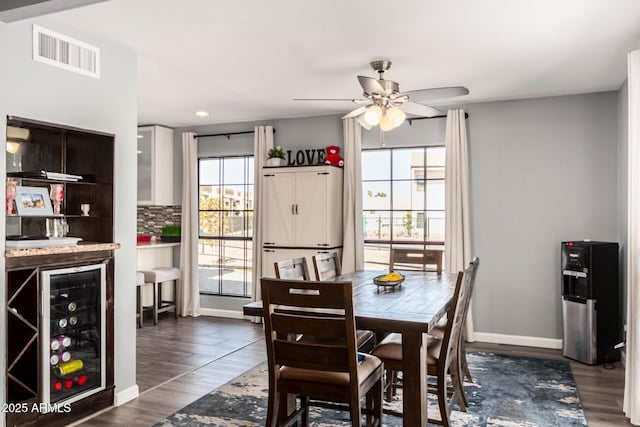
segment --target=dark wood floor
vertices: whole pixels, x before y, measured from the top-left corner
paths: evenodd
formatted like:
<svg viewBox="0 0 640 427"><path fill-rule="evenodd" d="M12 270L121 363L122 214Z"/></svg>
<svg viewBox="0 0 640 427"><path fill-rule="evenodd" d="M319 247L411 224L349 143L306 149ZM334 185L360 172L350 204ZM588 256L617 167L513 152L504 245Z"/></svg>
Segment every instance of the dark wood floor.
<svg viewBox="0 0 640 427"><path fill-rule="evenodd" d="M137 341L137 382L140 388L140 397L124 405L107 410L76 425L90 427L117 426L137 427L150 426L249 369L266 360L262 328L247 321L223 319L210 317L180 318L177 322L171 317L164 317L157 326L149 326L138 330ZM624 380L624 370L619 362L611 370L602 365L594 367L570 361L589 427L632 426L622 414ZM468 350L548 358L562 358L560 350L477 343L468 344Z"/></svg>

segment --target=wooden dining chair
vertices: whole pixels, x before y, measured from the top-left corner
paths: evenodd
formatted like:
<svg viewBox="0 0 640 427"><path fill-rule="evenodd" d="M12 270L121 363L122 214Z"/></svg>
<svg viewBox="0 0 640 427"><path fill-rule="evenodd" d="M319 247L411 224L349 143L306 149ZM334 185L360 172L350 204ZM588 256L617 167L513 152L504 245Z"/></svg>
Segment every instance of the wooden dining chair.
<svg viewBox="0 0 640 427"><path fill-rule="evenodd" d="M321 281L335 280L341 273L340 261L338 255L336 252L313 255L312 258L316 279L316 280ZM361 330L356 330L357 345L358 351L369 352L375 343L375 335L373 331L367 330Z"/></svg>
<svg viewBox="0 0 640 427"><path fill-rule="evenodd" d="M276 278L287 279L310 280L310 276L307 262L305 257L300 257L291 259L283 260L274 263Z"/></svg>
<svg viewBox="0 0 640 427"><path fill-rule="evenodd" d="M329 253L325 253L312 256L316 280L320 281L333 280L341 274L341 267L339 258L337 252L333 252Z"/></svg>
<svg viewBox="0 0 640 427"><path fill-rule="evenodd" d="M461 391L461 396L464 404L467 408L469 405L468 400L464 391L463 383L465 379L472 383L473 381L468 365L466 354L466 321L475 282L476 273L479 266L479 257L474 257L470 264L473 268L471 275L471 290L468 294L467 300L465 303L464 313L465 318L459 338L458 350L459 364L458 362L459 372L457 378L460 382L456 385ZM429 334L437 338L442 338L446 331L446 322L437 324Z"/></svg>
<svg viewBox="0 0 640 427"><path fill-rule="evenodd" d="M269 389L266 427L290 426L300 418L302 426L308 425L309 405L315 403L341 403L340 409L349 410L352 426L362 426L361 398L365 399L366 426L381 426L382 410L382 379L383 369L381 361L372 355L357 353L356 345L351 282L334 282L304 281L261 278L261 284L269 376ZM297 335L312 335L327 339L321 344L287 339ZM297 398L300 402L299 409L293 400ZM287 308L277 312L277 306Z"/></svg>
<svg viewBox="0 0 640 427"><path fill-rule="evenodd" d="M458 378L460 370L458 366L458 351L459 337L465 318L465 304L471 291L472 278L474 265L470 265L465 271L458 274L451 305L447 313L448 320L444 335L441 339L433 337L429 338L427 344L427 374L436 377L436 385L428 385L427 391L437 395L440 419L429 418L427 422L446 426L450 426L450 414L453 407L456 403L462 411L467 411L460 394L461 390L457 387L460 383ZM385 367L387 382L386 387L387 399L391 396L395 387L402 386L396 382L397 372L402 371L403 358L402 351L402 340L400 334L391 334L375 347L372 353L383 361ZM451 375L451 386L448 385L448 375Z"/></svg>
<svg viewBox="0 0 640 427"><path fill-rule="evenodd" d="M389 270L393 271L397 269L404 270L417 270L426 271L426 265L435 265L437 273L442 273L442 256L443 252L439 250L427 249L417 249L395 248L391 248L389 264ZM415 266L421 266L419 268Z"/></svg>

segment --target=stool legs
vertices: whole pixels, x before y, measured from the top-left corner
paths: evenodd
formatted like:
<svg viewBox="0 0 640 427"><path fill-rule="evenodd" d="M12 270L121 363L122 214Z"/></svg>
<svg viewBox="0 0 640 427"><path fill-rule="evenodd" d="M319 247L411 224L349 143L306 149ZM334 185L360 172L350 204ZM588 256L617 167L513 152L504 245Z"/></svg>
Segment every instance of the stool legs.
<svg viewBox="0 0 640 427"><path fill-rule="evenodd" d="M177 321L178 317L178 304L177 306L178 298L178 288L177 283L178 285L178 280L174 280L173 282L173 286L174 310L174 317Z"/></svg>
<svg viewBox="0 0 640 427"><path fill-rule="evenodd" d="M154 283L154 324L157 324L158 320L158 316L159 312L169 311L167 310L173 307L174 317L176 319L178 319L178 310L177 306L178 296L178 280L173 280L173 301L167 301L163 300L162 295L162 284L165 282L158 282Z"/></svg>
<svg viewBox="0 0 640 427"><path fill-rule="evenodd" d="M137 285L136 291L137 309L138 326L139 328L143 328L143 316L144 312L143 309L143 305L141 291L141 285Z"/></svg>
<svg viewBox="0 0 640 427"><path fill-rule="evenodd" d="M158 310L160 302L158 298L158 289L161 284L157 282L153 284L153 309L154 325L157 325L158 321Z"/></svg>

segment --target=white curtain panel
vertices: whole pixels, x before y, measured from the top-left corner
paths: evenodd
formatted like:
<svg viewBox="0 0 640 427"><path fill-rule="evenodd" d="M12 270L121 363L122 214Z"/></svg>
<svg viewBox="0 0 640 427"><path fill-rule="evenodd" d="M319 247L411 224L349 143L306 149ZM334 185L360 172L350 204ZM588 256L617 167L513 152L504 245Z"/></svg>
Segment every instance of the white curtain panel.
<svg viewBox="0 0 640 427"><path fill-rule="evenodd" d="M264 206L263 193L263 182L264 178L262 169L265 164L268 152L274 145L273 130L273 126L255 126L254 131L254 211L253 216L254 220L252 242L253 247L252 274L252 299L255 301L261 299L260 279L262 276L262 260L263 230L265 222L262 211ZM253 319L257 322L260 319Z"/></svg>
<svg viewBox="0 0 640 427"><path fill-rule="evenodd" d="M190 132L183 132L182 137L183 165L183 172L181 220L181 236L180 259L181 279L179 307L182 315L195 317L201 315L199 287L198 266L198 206L197 145L195 134Z"/></svg>
<svg viewBox="0 0 640 427"><path fill-rule="evenodd" d="M343 150L344 162L343 195L343 239L342 272L346 274L364 269L363 233L362 226L362 191L361 168L361 127L355 118L343 119L343 138L344 146Z"/></svg>
<svg viewBox="0 0 640 427"><path fill-rule="evenodd" d="M444 267L446 272L454 274L465 269L472 259L470 234L469 169L467 134L464 109L448 110L447 117L445 143L446 148L445 187L445 256ZM473 324L470 304L467 319L467 339L473 342Z"/></svg>
<svg viewBox="0 0 640 427"><path fill-rule="evenodd" d="M627 281L627 323L626 346L625 387L623 409L625 414L633 425L640 425L640 277L640 50L629 53L628 58L628 220Z"/></svg>

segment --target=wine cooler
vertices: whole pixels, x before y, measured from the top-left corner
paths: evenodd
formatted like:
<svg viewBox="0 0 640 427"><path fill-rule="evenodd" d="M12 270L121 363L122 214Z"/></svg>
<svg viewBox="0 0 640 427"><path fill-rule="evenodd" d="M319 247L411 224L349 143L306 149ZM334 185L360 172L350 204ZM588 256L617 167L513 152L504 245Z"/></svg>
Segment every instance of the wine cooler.
<svg viewBox="0 0 640 427"><path fill-rule="evenodd" d="M106 267L103 263L84 266L41 271L40 363L41 367L40 401L47 404L67 404L84 398L105 388L106 380L105 323Z"/></svg>

